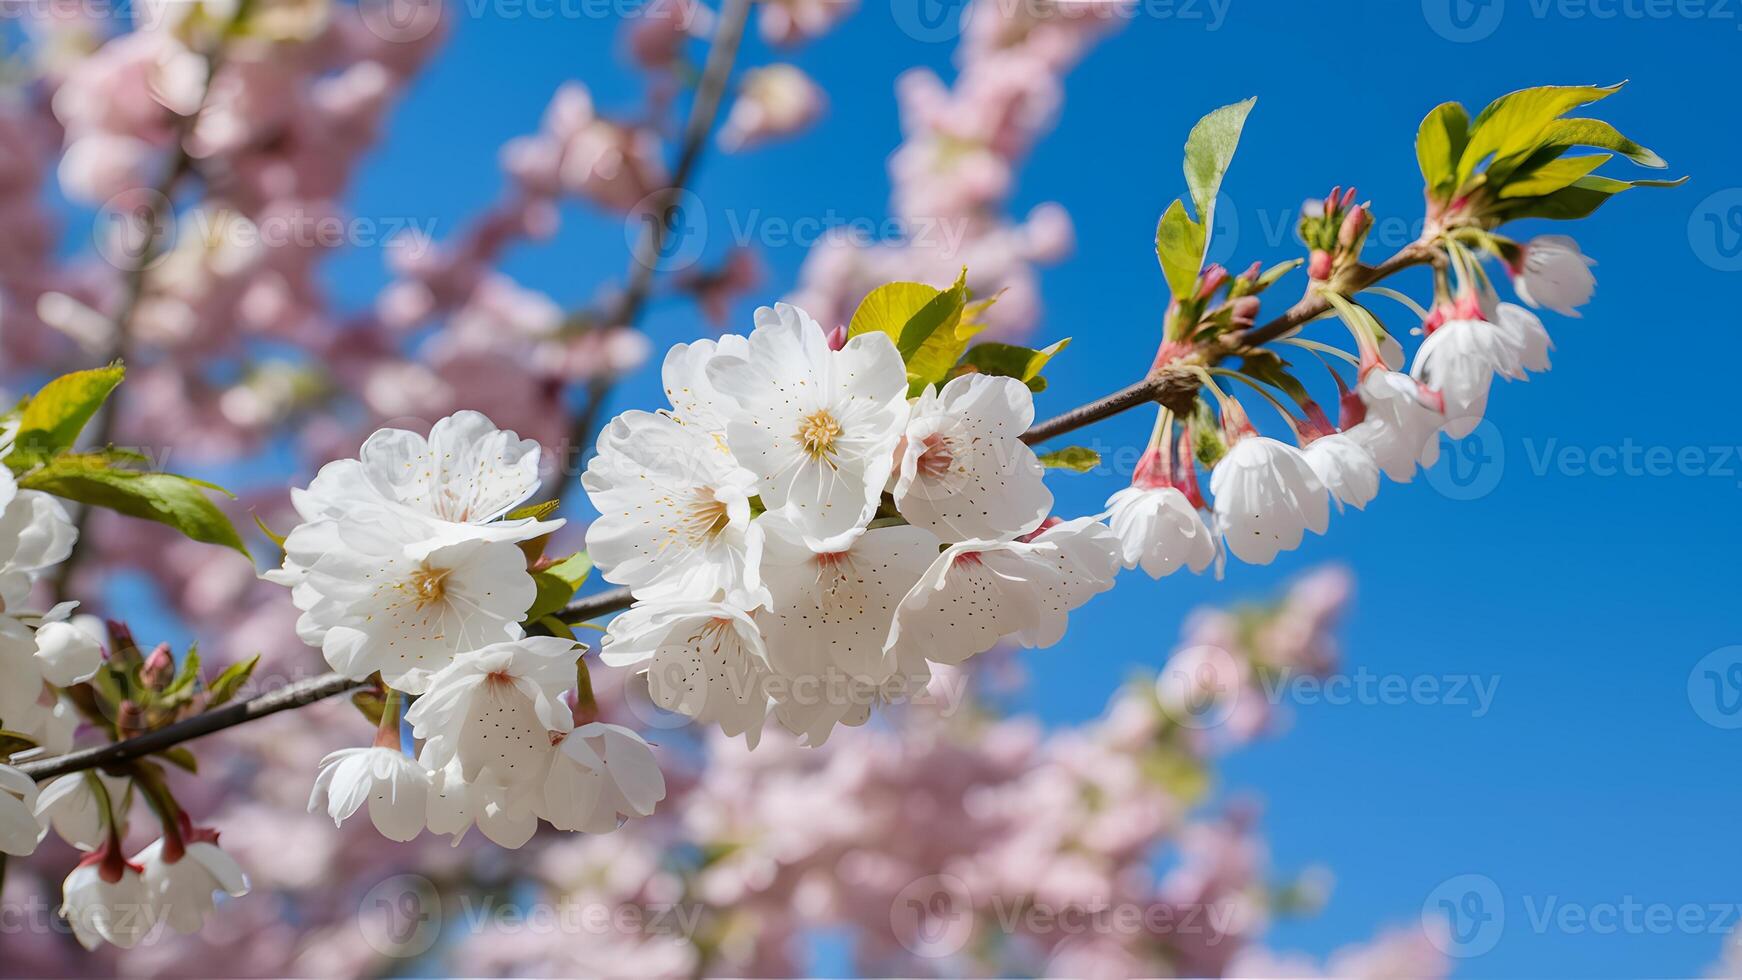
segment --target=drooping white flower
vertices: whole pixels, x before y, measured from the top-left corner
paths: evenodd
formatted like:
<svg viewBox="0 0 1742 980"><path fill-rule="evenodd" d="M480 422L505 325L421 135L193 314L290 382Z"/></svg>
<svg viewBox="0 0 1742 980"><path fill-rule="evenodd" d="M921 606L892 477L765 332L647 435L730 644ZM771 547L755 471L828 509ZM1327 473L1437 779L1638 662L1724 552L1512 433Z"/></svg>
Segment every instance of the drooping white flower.
<svg viewBox="0 0 1742 980"><path fill-rule="evenodd" d="M0 763L0 854L22 857L32 854L47 832L37 816L38 791L34 779L15 768Z"/></svg>
<svg viewBox="0 0 1742 980"><path fill-rule="evenodd" d="M1444 399L1445 422L1444 431L1455 440L1469 435L1482 421L1493 379L1496 374L1512 377L1520 376L1522 371L1519 352L1508 343L1507 335L1490 322L1478 319L1454 319L1441 324L1421 344L1412 365L1412 376L1440 392Z"/></svg>
<svg viewBox="0 0 1742 980"><path fill-rule="evenodd" d="M64 754L73 748L76 732L81 720L77 710L67 698L54 698L51 704L44 705L39 703L34 710L26 715L27 723L15 729L33 740L37 746L36 752L42 757L50 757Z"/></svg>
<svg viewBox="0 0 1742 980"><path fill-rule="evenodd" d="M1237 440L1212 470L1210 483L1217 526L1232 553L1249 564L1269 564L1280 552L1298 547L1306 530L1323 534L1329 524L1328 492L1299 449L1267 437L1250 435Z"/></svg>
<svg viewBox="0 0 1742 980"><path fill-rule="evenodd" d="M426 741L421 761L428 769L441 769L457 761L461 778L472 782L488 769L515 800L523 797L530 788L542 784L549 762L552 733L567 732L572 725L570 713L560 696L574 686L576 661L585 649L567 638L527 637L514 641L494 644L461 656L430 679L427 689L405 714L416 737Z"/></svg>
<svg viewBox="0 0 1742 980"><path fill-rule="evenodd" d="M929 386L915 403L906 430L893 492L898 511L912 524L929 529L948 541L990 540L1021 535L1037 528L1051 510L1053 498L1043 479L1043 469L1033 451L1019 437L1033 421L1032 393L1024 383L1012 378L968 374L948 382L941 391Z"/></svg>
<svg viewBox="0 0 1742 980"><path fill-rule="evenodd" d="M1566 235L1552 234L1538 236L1525 243L1517 260L1511 264L1514 287L1520 299L1530 306L1548 308L1567 316L1580 316L1576 308L1588 302L1594 293L1595 279L1589 268L1596 262L1583 255L1576 242Z"/></svg>
<svg viewBox="0 0 1742 980"><path fill-rule="evenodd" d="M1152 578L1158 579L1187 566L1196 574L1208 567L1216 555L1215 539L1199 512L1181 491L1171 486L1133 486L1117 491L1107 502L1109 526L1119 539L1122 565L1128 569L1140 567Z"/></svg>
<svg viewBox="0 0 1742 980"><path fill-rule="evenodd" d="M105 941L124 949L131 949L154 928L158 919L157 908L138 866L115 860L100 860L95 853L75 868L64 881L61 913L71 926L78 942L88 951L94 951Z"/></svg>
<svg viewBox="0 0 1742 980"><path fill-rule="evenodd" d="M608 833L615 830L625 818L650 816L666 793L665 782L652 748L634 731L620 726L594 722L577 727L556 745L542 797L540 815L558 829L594 833Z"/></svg>
<svg viewBox="0 0 1742 980"><path fill-rule="evenodd" d="M704 339L675 345L669 351L662 365L662 382L674 416L685 425L719 437L718 448L725 450L724 434L729 420L736 410L735 402L719 393L707 376L707 364L717 356L747 358L750 354L746 337L728 333L716 339Z"/></svg>
<svg viewBox="0 0 1742 980"><path fill-rule="evenodd" d="M293 588L292 597L299 610L298 631L304 642L320 647L332 669L361 680L378 670L390 686L411 693L422 693L432 673L448 665L459 652L518 637L520 619L535 598L536 588L526 568L526 556L514 542L472 536L466 527L434 522L405 510L378 506L344 520L325 520L297 527L285 541L286 559L307 570L305 580Z"/></svg>
<svg viewBox="0 0 1742 980"><path fill-rule="evenodd" d="M1359 387L1359 398L1364 410L1363 420L1345 430L1345 434L1372 454L1386 476L1396 482L1411 482L1418 463L1423 467L1431 467L1439 457L1439 430L1445 422L1439 394L1424 390L1422 384L1399 372L1375 370L1364 376Z"/></svg>
<svg viewBox="0 0 1742 980"><path fill-rule="evenodd" d="M1305 460L1340 508L1345 505L1361 509L1378 494L1380 477L1379 464L1370 451L1345 433L1331 433L1318 437L1306 445L1302 451Z"/></svg>
<svg viewBox="0 0 1742 980"><path fill-rule="evenodd" d="M402 842L414 839L425 827L431 774L423 766L400 750L384 746L338 750L324 757L307 807L311 813L325 810L337 826L357 812L366 802L370 819L381 834L389 839Z"/></svg>
<svg viewBox="0 0 1742 980"><path fill-rule="evenodd" d="M1515 380L1526 380L1526 372L1543 372L1550 369L1549 351L1553 348L1552 342L1540 319L1533 313L1514 304L1502 303L1497 308L1494 325L1513 352L1514 362L1521 370L1507 376Z"/></svg>
<svg viewBox="0 0 1742 980"><path fill-rule="evenodd" d="M944 549L900 603L888 646L899 658L908 648L937 663L958 664L1012 635L1023 647L1049 647L1063 637L1069 612L1112 586L1120 560L1120 539L1105 525L1086 517L1050 526L1028 540L963 542Z"/></svg>
<svg viewBox="0 0 1742 980"><path fill-rule="evenodd" d="M0 615L0 689L0 723L13 730L22 730L36 722L45 693L42 662L38 657L34 634L25 624L9 616Z"/></svg>
<svg viewBox="0 0 1742 980"><path fill-rule="evenodd" d="M874 512L889 477L893 454L907 419L907 376L901 356L888 336L872 332L850 339L840 351L832 351L819 325L805 312L784 304L759 310L745 356L716 356L707 366L708 377L718 391L737 403L727 426L727 443L738 462L759 477L762 499L771 510L791 505L797 521L814 537L829 538L863 525Z"/></svg>
<svg viewBox="0 0 1742 980"><path fill-rule="evenodd" d="M600 436L598 453L589 465L582 482L600 516L587 530L588 553L606 580L632 588L640 598L730 599L749 608L757 603L760 536L752 526L749 498L756 493L755 477L721 452L712 434L661 414L628 412L614 419Z"/></svg>
<svg viewBox="0 0 1742 980"><path fill-rule="evenodd" d="M130 783L127 779L91 771L57 777L41 788L35 806L36 817L69 844L81 850L90 851L100 847L106 836L107 808L104 797L99 795L93 782L100 780L109 803L116 812L125 813Z"/></svg>
<svg viewBox="0 0 1742 980"><path fill-rule="evenodd" d="M749 746L754 747L760 738L773 685L761 633L752 617L735 607L721 603L677 599L638 603L612 620L601 650L601 661L615 667L644 667L651 699L665 710L679 713L705 724L717 723L728 737L744 735Z"/></svg>
<svg viewBox="0 0 1742 980"><path fill-rule="evenodd" d="M160 838L133 857L133 862L143 868L142 879L147 894L157 913L174 930L185 935L197 933L215 907L214 894L220 891L233 899L247 895L250 889L248 878L236 861L213 842L197 840L186 843L180 858L171 862L165 855L165 841Z"/></svg>
<svg viewBox="0 0 1742 980"><path fill-rule="evenodd" d="M431 833L452 835L456 847L474 824L492 841L503 848L517 849L531 839L537 828L538 818L533 807L534 799L515 797L489 769L468 780L464 775L457 759L432 774L429 796L428 827Z"/></svg>

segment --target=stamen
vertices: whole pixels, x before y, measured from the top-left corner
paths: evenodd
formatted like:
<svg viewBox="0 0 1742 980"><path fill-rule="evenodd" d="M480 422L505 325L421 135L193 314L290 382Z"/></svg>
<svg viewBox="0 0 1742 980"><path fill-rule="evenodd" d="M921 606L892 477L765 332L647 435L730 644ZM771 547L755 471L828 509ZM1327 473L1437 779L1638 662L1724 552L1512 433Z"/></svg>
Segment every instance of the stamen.
<svg viewBox="0 0 1742 980"><path fill-rule="evenodd" d="M806 453L814 460L824 460L835 451L835 443L843 431L841 425L825 408L805 417L796 435Z"/></svg>

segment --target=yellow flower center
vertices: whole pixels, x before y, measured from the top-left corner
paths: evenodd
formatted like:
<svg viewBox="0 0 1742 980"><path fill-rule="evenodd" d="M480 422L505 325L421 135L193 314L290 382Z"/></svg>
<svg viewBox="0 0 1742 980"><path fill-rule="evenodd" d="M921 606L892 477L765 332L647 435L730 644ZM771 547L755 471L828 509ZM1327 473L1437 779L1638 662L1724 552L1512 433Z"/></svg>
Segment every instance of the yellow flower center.
<svg viewBox="0 0 1742 980"><path fill-rule="evenodd" d="M841 424L826 410L819 410L805 417L797 433L797 437L806 453L814 460L822 460L834 452L835 443L842 432Z"/></svg>
<svg viewBox="0 0 1742 980"><path fill-rule="evenodd" d="M436 569L421 567L411 575L410 588L419 609L442 601L445 597L445 579L452 569Z"/></svg>

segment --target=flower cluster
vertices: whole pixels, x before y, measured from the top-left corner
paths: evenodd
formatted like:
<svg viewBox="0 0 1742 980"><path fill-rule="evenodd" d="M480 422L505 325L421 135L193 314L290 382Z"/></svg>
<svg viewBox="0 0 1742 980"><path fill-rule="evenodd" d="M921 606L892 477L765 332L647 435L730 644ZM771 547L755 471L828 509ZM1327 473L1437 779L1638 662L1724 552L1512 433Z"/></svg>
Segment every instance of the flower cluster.
<svg viewBox="0 0 1742 980"><path fill-rule="evenodd" d="M674 347L663 366L670 411L625 413L607 426L583 482L601 516L588 530L588 551L607 579L631 587L638 603L611 624L601 656L610 665L644 667L655 702L755 743L769 714L813 745L823 743L837 724L862 724L876 700L923 687L932 663L957 664L1010 636L1026 646L1051 646L1063 636L1068 612L1112 585L1116 562L1113 532L1091 519L1057 522L1038 458L1019 438L1034 418L1030 389L1015 378L966 373L909 397L909 371L888 333L825 331L804 310L784 305L758 310L753 333Z"/></svg>
<svg viewBox="0 0 1742 980"><path fill-rule="evenodd" d="M375 746L336 752L324 759L311 802L341 822L366 804L374 824L387 837L407 841L425 830L463 836L472 825L503 846L518 847L530 838L540 818L562 829L610 832L623 817L648 815L665 792L651 749L632 732L596 721L580 658L586 650L569 636L528 635L521 625L538 593L528 555L562 523L514 513L538 489L540 448L470 411L438 421L427 438L403 430L381 429L363 445L359 458L331 462L293 499L303 522L284 539L284 565L266 577L292 589L302 639L320 648L332 668L356 680L375 678L387 693ZM421 747L415 758L401 750L400 695L417 696L404 718Z"/></svg>

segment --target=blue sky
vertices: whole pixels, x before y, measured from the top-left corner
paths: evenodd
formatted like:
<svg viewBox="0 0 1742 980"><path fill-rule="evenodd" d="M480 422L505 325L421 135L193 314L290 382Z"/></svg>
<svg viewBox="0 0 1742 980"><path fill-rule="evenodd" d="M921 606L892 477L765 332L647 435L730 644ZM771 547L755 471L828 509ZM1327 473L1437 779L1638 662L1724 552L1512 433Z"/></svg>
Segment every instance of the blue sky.
<svg viewBox="0 0 1742 980"><path fill-rule="evenodd" d="M1274 930L1275 944L1322 954L1388 923L1410 923L1446 880L1474 874L1505 923L1476 934L1459 976L1694 975L1715 958L1742 894L1734 821L1742 796L1734 774L1742 729L1725 728L1742 687L1722 685L1741 637L1734 553L1742 527L1742 468L1729 373L1740 355L1734 311L1742 259L1742 185L1731 89L1742 24L1736 5L1604 0L1374 0L1301 4L1151 0L1069 78L1064 116L1024 171L1014 210L1056 199L1075 217L1078 251L1042 277L1047 308L1039 339L1075 338L1038 407L1047 416L1132 381L1154 351L1166 290L1151 250L1155 218L1183 189L1179 146L1199 114L1252 94L1260 99L1229 177L1222 244L1239 264L1290 257L1299 200L1354 182L1382 219L1419 220L1420 193L1412 146L1416 123L1437 102L1456 98L1474 109L1500 93L1530 84L1633 82L1598 112L1694 178L1685 188L1627 194L1572 230L1600 264L1598 297L1581 321L1544 317L1558 344L1552 374L1499 388L1462 469L1397 487L1269 568L1231 566L1225 578L1131 579L1078 614L1064 644L1026 657L1035 682L1023 707L1059 723L1091 718L1129 672L1162 662L1184 613L1197 604L1265 594L1310 565L1341 561L1357 573L1358 602L1345 632L1347 668L1450 685L1472 677L1494 688L1493 704L1295 704L1292 731L1226 759L1221 785L1260 794L1278 869L1328 864L1338 883L1323 915ZM392 121L349 206L360 217L432 219L447 238L501 190L495 151L506 138L531 131L556 85L581 78L607 109L633 110L637 91L607 19L535 16L550 4L460 4L445 51ZM716 229L756 208L762 217L880 220L887 215L886 156L900 138L892 82L914 64L948 70L951 45L910 36L913 11L870 0L839 31L791 56L830 92L830 115L804 140L707 162L696 187ZM621 221L576 209L556 241L514 251L507 271L570 304L623 275L627 246ZM361 303L385 278L379 257L363 249L333 261L331 285L343 300ZM1055 477L1061 512L1097 510L1119 476ZM657 303L645 325L660 348L703 330L690 305ZM1604 908L1698 906L1699 926L1657 929L1643 911L1605 931ZM791 286L803 248L764 248L770 301ZM1107 447L1142 441L1152 417L1133 412L1085 435ZM651 370L621 388L615 407L652 407L659 397ZM1569 906L1596 916L1590 924L1543 916Z"/></svg>

